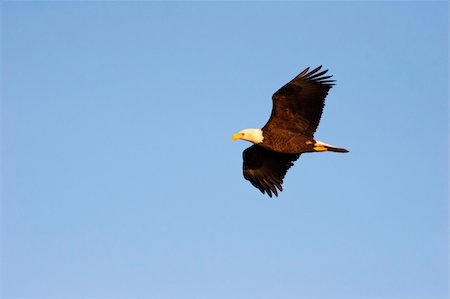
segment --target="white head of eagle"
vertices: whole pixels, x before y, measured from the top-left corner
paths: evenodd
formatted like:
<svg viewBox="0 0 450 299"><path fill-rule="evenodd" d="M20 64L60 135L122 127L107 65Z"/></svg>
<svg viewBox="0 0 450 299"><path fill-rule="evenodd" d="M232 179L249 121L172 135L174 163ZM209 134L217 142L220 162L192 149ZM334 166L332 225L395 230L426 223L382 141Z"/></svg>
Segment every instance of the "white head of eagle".
<svg viewBox="0 0 450 299"><path fill-rule="evenodd" d="M245 140L251 142L255 144L262 143L264 138L263 133L261 129L244 129L233 135L232 138L233 141L239 139Z"/></svg>

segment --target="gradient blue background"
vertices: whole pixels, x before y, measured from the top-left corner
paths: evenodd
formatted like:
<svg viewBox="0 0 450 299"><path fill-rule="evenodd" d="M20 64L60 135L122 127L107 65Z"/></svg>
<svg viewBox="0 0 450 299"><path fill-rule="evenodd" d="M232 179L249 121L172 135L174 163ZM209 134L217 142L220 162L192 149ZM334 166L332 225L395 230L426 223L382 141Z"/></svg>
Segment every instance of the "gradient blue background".
<svg viewBox="0 0 450 299"><path fill-rule="evenodd" d="M42 2L1 2L1 103L2 237L1 242L2 298L428 298L448 298L448 158L449 6L447 2L214 2ZM330 92L316 139L350 149L350 154L304 154L287 174L282 195L276 200L264 196L241 177L241 152L249 143L231 141L231 135L242 128L263 126L271 111L271 94L306 67L321 65L329 69L338 83Z"/></svg>

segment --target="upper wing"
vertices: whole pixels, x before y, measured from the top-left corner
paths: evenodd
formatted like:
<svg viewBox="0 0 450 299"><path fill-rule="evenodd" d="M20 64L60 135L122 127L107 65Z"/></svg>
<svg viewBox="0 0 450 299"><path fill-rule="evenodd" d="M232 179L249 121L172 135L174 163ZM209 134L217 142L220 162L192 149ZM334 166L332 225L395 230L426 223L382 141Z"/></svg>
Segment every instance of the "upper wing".
<svg viewBox="0 0 450 299"><path fill-rule="evenodd" d="M272 96L273 104L272 112L270 118L263 129L280 128L285 129L305 135L312 138L316 130L319 123L324 105L325 98L329 90L334 84L334 80L330 80L331 76L322 76L329 70L319 71L322 67L320 66L308 73L309 67L304 70L292 80L281 88Z"/></svg>
<svg viewBox="0 0 450 299"><path fill-rule="evenodd" d="M271 151L263 148L257 145L252 145L252 146L243 151L243 174L245 179L251 182L251 184L260 190L264 195L265 191L272 198L272 193L278 196L277 188L282 192L282 185L284 177L287 171L299 157L299 154L285 154Z"/></svg>

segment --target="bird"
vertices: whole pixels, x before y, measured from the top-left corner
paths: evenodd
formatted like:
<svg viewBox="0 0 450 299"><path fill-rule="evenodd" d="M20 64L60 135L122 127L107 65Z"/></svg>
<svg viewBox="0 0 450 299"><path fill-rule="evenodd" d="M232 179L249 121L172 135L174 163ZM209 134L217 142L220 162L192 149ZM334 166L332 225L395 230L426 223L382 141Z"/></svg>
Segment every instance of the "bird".
<svg viewBox="0 0 450 299"><path fill-rule="evenodd" d="M332 75L327 74L328 70L321 70L323 66L319 66L311 71L308 67L272 95L272 110L269 120L261 129L244 129L232 135L232 141L240 139L254 143L243 151L243 177L264 194L278 196L278 191L283 191L282 185L285 175L302 153L319 152L332 152L347 153L347 149L336 147L314 139L314 134L319 124L323 110L326 97L329 91L335 84L335 80L331 79Z"/></svg>

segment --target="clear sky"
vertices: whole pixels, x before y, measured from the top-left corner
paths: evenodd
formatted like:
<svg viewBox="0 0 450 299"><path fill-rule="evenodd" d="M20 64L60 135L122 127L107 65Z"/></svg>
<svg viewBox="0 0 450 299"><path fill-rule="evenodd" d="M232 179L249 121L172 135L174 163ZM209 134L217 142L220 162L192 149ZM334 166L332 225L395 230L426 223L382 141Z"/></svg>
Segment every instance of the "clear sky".
<svg viewBox="0 0 450 299"><path fill-rule="evenodd" d="M1 241L2 298L294 298L306 299L335 298L447 299L448 283L448 196L449 2L144 2L108 2L2 1L1 6L1 194L2 198ZM270 200L242 177L242 152L249 144L243 141L231 142L231 135L243 128L262 127L270 115L272 93L306 67L324 64L338 82L330 91L316 139L351 150L348 154L326 153L302 155L287 175L280 198Z"/></svg>

